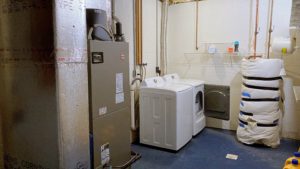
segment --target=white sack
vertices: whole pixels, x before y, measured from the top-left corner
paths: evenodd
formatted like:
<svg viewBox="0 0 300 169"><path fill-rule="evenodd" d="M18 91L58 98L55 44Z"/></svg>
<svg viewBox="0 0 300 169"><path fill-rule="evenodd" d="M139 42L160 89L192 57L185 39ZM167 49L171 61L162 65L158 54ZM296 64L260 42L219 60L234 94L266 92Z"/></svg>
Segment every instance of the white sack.
<svg viewBox="0 0 300 169"><path fill-rule="evenodd" d="M277 147L280 143L280 134L281 111L279 107L279 101L245 101L241 100L240 107L241 112L239 115L239 119L247 123L247 125L240 122L237 131L237 136L238 140L246 144L252 144L259 143L264 144L271 147ZM279 59L267 59L257 58L255 59L243 59L241 65L242 71L242 75L247 77L268 78L274 78L286 75L285 74L283 61ZM280 91L268 90L255 89L247 87L243 85L242 88L242 98L258 99L262 99L266 98L269 99L280 98ZM280 79L274 80L254 80L243 78L243 84L250 85L258 87L268 87L279 88L280 84ZM274 123L278 125L272 127L268 126L256 126L262 124L274 124ZM246 115L242 112L251 113L253 115Z"/></svg>
<svg viewBox="0 0 300 169"><path fill-rule="evenodd" d="M242 87L242 98L254 98L252 99L261 98L277 98L281 96L279 89L278 91L270 90L263 90L250 88L243 86Z"/></svg>
<svg viewBox="0 0 300 169"><path fill-rule="evenodd" d="M261 87L270 87L279 88L280 86L280 80L265 81L259 80L251 80L243 78L242 80L243 82L244 83L248 85L256 86Z"/></svg>
<svg viewBox="0 0 300 169"><path fill-rule="evenodd" d="M242 62L241 66L242 70L242 74L243 76L256 77L260 77L269 78L276 77L280 76L285 75L283 61L279 59L267 59L258 58L254 59L243 59Z"/></svg>
<svg viewBox="0 0 300 169"><path fill-rule="evenodd" d="M239 125L238 129L237 130L237 139L242 142L246 144L253 144L257 143L272 147L277 147L280 143L280 138L279 133L280 129L279 125L274 127L262 127L247 125Z"/></svg>
<svg viewBox="0 0 300 169"><path fill-rule="evenodd" d="M239 119L240 119L246 122L253 122L265 124L271 124L280 119L281 115L281 111L279 108L279 110L275 112L271 112L266 114L253 114L253 116L245 115L241 113L239 115Z"/></svg>
<svg viewBox="0 0 300 169"><path fill-rule="evenodd" d="M240 106L240 110L246 112L257 114L261 114L262 115L274 112L277 112L279 108L279 103L278 101L268 102L270 101L257 102L241 101Z"/></svg>

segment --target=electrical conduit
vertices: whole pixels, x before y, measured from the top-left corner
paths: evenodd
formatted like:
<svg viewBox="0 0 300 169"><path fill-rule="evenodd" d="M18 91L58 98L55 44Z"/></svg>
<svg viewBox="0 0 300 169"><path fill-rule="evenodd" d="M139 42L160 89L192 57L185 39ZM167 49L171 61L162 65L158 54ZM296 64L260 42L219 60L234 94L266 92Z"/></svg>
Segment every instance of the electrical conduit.
<svg viewBox="0 0 300 169"><path fill-rule="evenodd" d="M167 36L167 28L168 14L168 10L169 0L164 0L162 4L161 24L161 30L160 45L161 43L160 50L160 56L161 74L162 76L166 74L167 56L167 44L166 40Z"/></svg>

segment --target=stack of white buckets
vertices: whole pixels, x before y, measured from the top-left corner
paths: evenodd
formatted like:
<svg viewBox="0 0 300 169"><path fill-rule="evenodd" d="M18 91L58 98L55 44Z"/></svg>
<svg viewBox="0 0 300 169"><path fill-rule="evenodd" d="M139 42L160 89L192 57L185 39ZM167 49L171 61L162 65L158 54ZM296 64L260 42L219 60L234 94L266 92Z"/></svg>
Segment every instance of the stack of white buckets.
<svg viewBox="0 0 300 169"><path fill-rule="evenodd" d="M281 83L281 76L285 74L283 67L283 62L279 59L266 59L258 58L256 59L243 59L242 64L243 85L242 88L242 97L240 105L239 124L237 131L237 136L238 140L246 144L253 144L257 143L266 145L272 147L277 147L280 143L280 136L279 136L282 113L279 107L281 99L280 85Z"/></svg>

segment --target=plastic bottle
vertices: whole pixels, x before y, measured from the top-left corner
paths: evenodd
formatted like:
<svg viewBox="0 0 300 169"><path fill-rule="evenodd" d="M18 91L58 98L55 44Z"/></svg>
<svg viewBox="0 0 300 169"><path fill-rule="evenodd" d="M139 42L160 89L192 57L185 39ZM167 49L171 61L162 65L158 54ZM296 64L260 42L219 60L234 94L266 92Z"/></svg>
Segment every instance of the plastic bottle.
<svg viewBox="0 0 300 169"><path fill-rule="evenodd" d="M235 41L234 44L234 52L239 52L239 41Z"/></svg>
<svg viewBox="0 0 300 169"><path fill-rule="evenodd" d="M285 165L291 164L293 159L298 159L296 160L300 161L300 152L294 152L294 156L287 159L285 163Z"/></svg>
<svg viewBox="0 0 300 169"><path fill-rule="evenodd" d="M299 163L297 159L292 159L291 163L287 165L284 165L286 166L282 169L300 169Z"/></svg>

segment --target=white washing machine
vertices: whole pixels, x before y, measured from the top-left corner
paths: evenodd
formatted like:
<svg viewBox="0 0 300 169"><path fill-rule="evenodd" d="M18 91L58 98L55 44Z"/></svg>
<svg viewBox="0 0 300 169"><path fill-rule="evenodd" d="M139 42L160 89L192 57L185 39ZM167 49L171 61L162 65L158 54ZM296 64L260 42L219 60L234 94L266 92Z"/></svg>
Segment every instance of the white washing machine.
<svg viewBox="0 0 300 169"><path fill-rule="evenodd" d="M193 101L192 99L193 105L193 136L196 136L199 132L203 130L206 125L206 120L204 114L204 81L192 79L179 79L181 78L177 75L179 74L168 74L163 77L166 83L181 84L189 85L193 87Z"/></svg>
<svg viewBox="0 0 300 169"><path fill-rule="evenodd" d="M155 77L146 79L142 82L140 90L140 143L153 146L177 151L190 141L192 137L192 108L193 110L192 99L193 91L191 87L187 85L173 84L166 84L162 77Z"/></svg>

